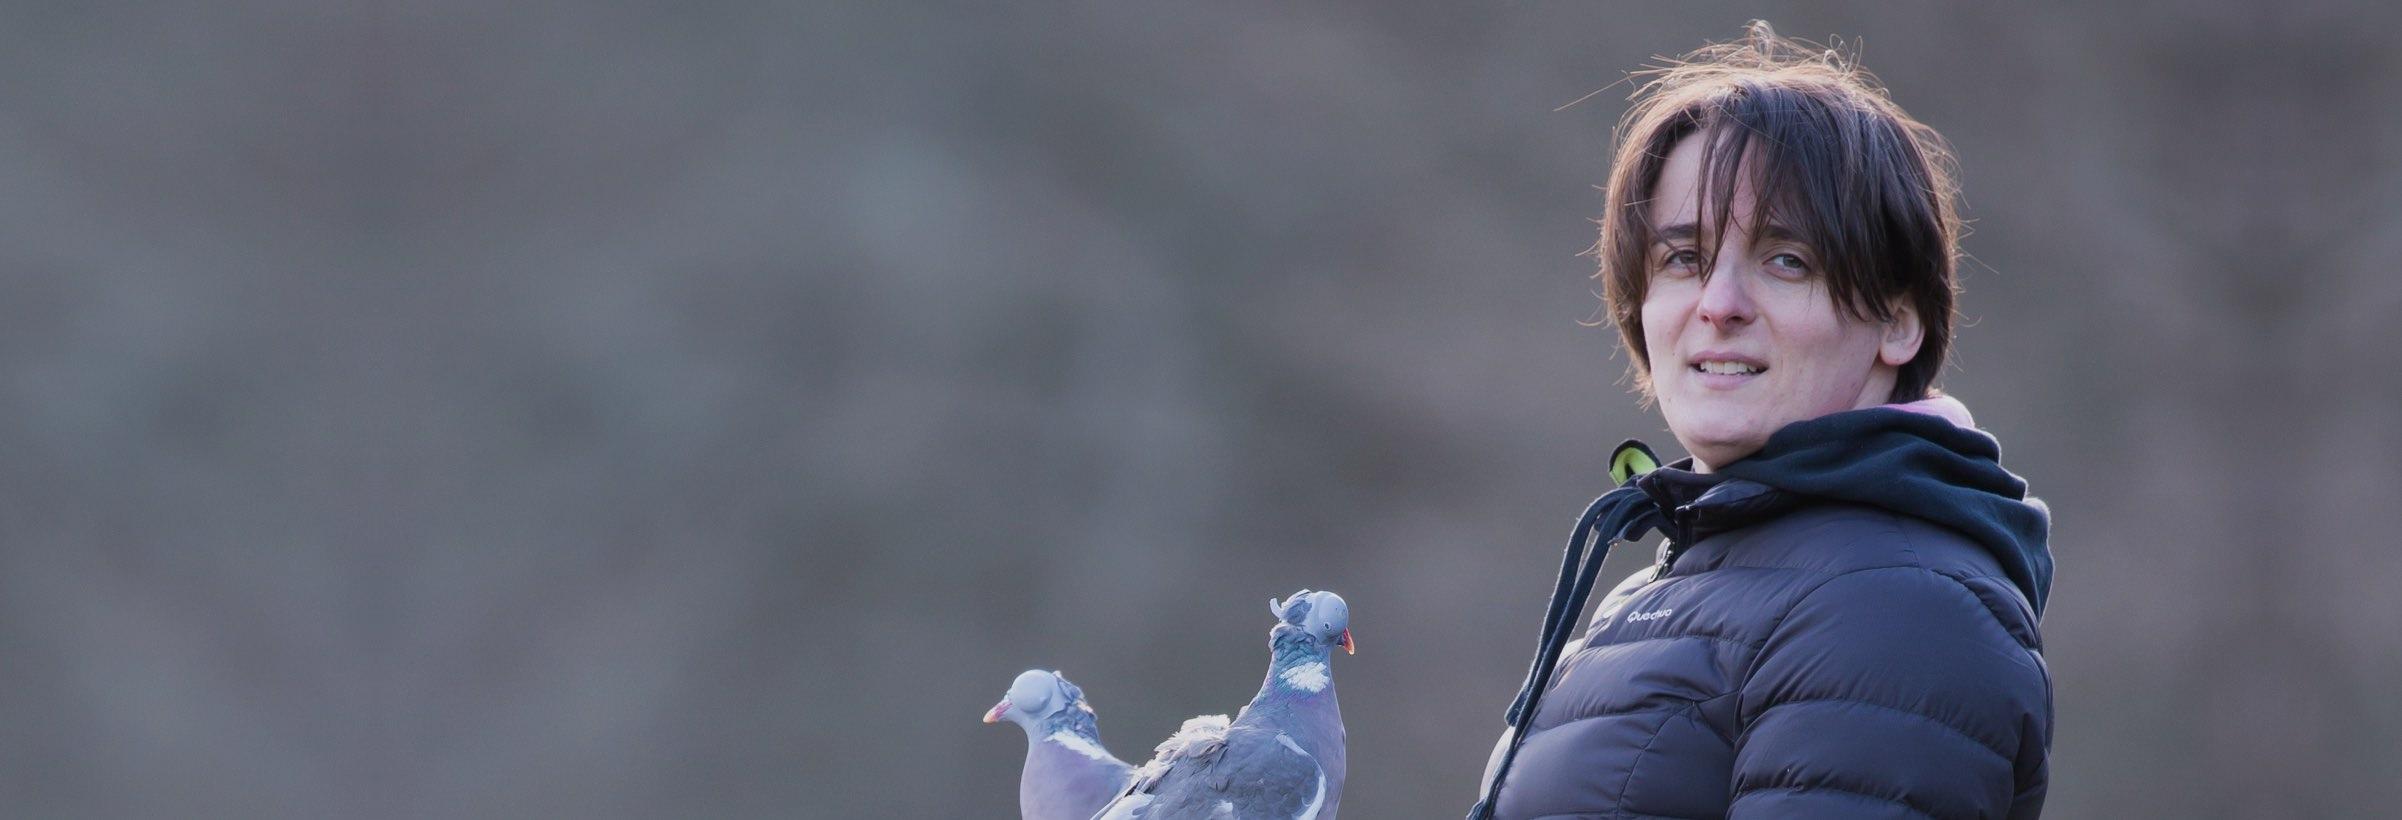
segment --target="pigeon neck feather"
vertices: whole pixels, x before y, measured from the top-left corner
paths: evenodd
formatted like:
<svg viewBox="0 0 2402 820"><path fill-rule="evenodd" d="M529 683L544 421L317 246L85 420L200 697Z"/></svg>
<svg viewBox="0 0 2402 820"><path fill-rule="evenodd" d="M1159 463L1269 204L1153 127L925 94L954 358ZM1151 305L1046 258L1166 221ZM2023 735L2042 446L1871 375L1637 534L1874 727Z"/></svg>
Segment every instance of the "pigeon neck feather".
<svg viewBox="0 0 2402 820"><path fill-rule="evenodd" d="M1084 739L1098 740L1097 721L1095 713L1089 706L1080 700L1041 719L1038 726L1030 726L1028 734L1030 740L1037 740L1063 731Z"/></svg>
<svg viewBox="0 0 2402 820"><path fill-rule="evenodd" d="M1300 629L1280 624L1272 633L1272 662L1258 701L1277 695L1290 698L1317 695L1331 688L1330 647Z"/></svg>

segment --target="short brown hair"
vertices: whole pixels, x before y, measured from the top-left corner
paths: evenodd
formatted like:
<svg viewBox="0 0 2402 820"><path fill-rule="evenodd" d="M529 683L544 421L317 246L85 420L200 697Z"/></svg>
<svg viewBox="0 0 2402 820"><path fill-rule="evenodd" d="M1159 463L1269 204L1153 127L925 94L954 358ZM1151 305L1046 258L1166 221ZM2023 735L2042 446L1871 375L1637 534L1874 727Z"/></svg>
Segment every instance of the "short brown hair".
<svg viewBox="0 0 2402 820"><path fill-rule="evenodd" d="M1704 135L1703 183L1713 214L1697 214L1698 223L1726 230L1739 174L1750 154L1759 212L1798 232L1819 254L1829 293L1843 312L1858 321L1891 321L1896 300L1908 299L1925 329L1916 357L1900 368L1889 402L1913 401L1928 396L1947 356L1956 291L1955 269L1961 232L1953 156L1942 137L1895 106L1878 80L1839 50L1780 37L1763 21L1754 21L1740 41L1707 46L1660 67L1644 71L1622 122L1597 246L1608 312L1632 356L1631 368L1643 393L1650 394L1648 353L1641 320L1655 234L1647 210L1669 153L1685 136Z"/></svg>

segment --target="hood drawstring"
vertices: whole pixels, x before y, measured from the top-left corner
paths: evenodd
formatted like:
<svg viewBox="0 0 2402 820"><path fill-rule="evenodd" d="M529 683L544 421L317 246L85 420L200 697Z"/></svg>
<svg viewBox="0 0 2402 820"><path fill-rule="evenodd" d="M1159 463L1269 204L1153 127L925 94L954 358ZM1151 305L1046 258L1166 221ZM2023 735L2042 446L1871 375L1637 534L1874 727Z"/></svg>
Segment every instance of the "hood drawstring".
<svg viewBox="0 0 2402 820"><path fill-rule="evenodd" d="M1525 725L1531 720L1552 679L1555 666L1583 610L1604 558L1613 543L1636 540L1651 530L1665 530L1669 522L1656 503L1629 477L1620 486L1594 500L1580 519L1567 544L1560 572L1544 621L1537 655L1520 692L1507 713L1508 740L1484 794L1468 815L1468 820L1489 820L1495 811L1498 795L1525 735ZM1592 535L1598 531L1604 536L1597 541Z"/></svg>

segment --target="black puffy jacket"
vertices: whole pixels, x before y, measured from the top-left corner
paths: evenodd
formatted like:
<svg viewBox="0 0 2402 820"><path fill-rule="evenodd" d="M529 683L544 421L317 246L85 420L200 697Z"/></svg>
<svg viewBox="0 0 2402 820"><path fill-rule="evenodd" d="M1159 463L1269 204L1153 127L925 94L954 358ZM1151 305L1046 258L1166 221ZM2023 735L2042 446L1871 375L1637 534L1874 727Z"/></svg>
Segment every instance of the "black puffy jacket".
<svg viewBox="0 0 2402 820"><path fill-rule="evenodd" d="M1761 817L2033 817L2046 792L2052 704L2036 621L2049 586L2048 513L2000 463L1992 437L1936 416L1885 407L1841 413L1784 427L1759 453L1704 476L1671 465L1636 479L1644 525L1668 532L1657 565L1634 575L1602 601L1590 626L1555 665L1492 809L1498 818Z"/></svg>

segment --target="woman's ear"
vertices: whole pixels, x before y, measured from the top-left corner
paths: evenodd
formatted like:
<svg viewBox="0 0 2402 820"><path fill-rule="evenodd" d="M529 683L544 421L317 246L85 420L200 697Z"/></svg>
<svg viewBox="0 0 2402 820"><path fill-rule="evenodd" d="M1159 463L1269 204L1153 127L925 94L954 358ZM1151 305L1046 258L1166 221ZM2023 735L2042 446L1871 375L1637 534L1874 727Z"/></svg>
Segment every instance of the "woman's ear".
<svg viewBox="0 0 2402 820"><path fill-rule="evenodd" d="M1879 361L1887 366L1899 367L1908 363L1914 359L1922 345L1925 328L1916 313L1915 307L1906 300L1897 300L1891 321L1886 322L1879 349Z"/></svg>

